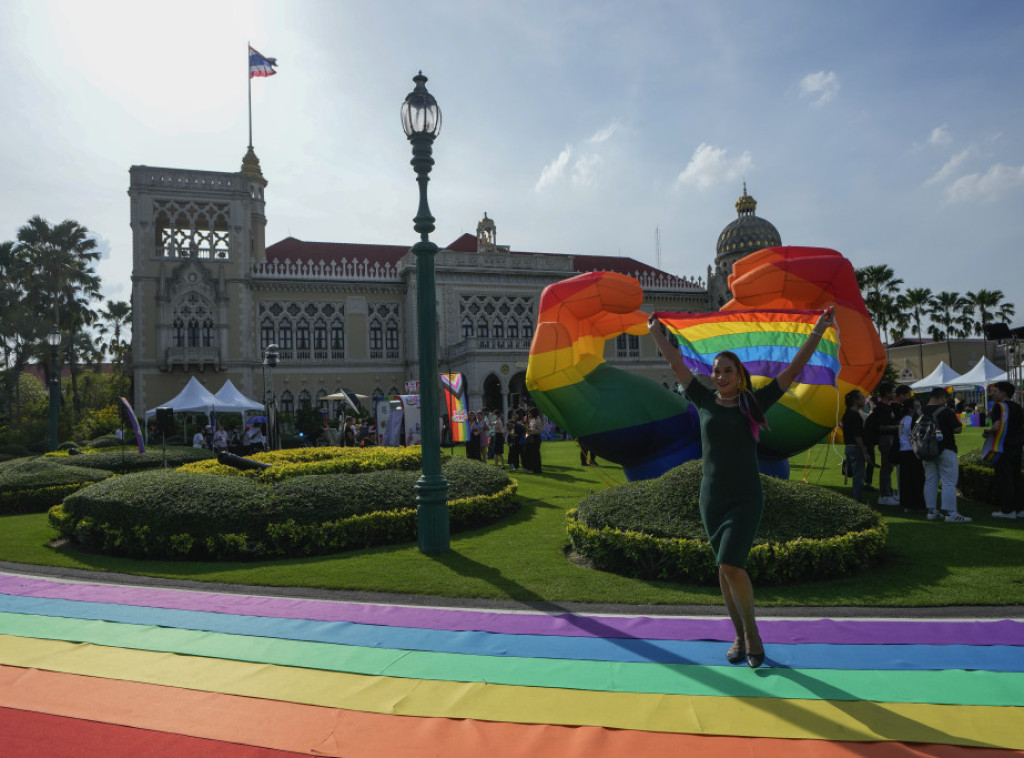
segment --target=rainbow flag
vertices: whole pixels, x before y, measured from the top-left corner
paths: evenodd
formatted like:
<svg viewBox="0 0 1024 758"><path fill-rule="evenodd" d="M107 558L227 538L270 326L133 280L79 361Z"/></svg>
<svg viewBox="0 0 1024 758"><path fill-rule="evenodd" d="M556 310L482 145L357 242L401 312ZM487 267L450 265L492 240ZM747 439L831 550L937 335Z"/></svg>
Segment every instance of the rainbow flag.
<svg viewBox="0 0 1024 758"><path fill-rule="evenodd" d="M738 356L753 377L773 378L786 368L804 343L820 316L820 311L779 310L775 311L740 310L714 313L659 313L655 314L677 340L685 364L695 373L710 375L715 356L724 351L731 351ZM814 353L795 381L802 384L835 385L840 370L838 338L834 326L826 331Z"/></svg>
<svg viewBox="0 0 1024 758"><path fill-rule="evenodd" d="M999 426L998 431L993 435L985 438L982 451L982 458L986 463L993 464L997 462L1004 452L1008 429L1009 409L1006 403L993 403L991 416L999 418L1002 422Z"/></svg>
<svg viewBox="0 0 1024 758"><path fill-rule="evenodd" d="M730 351L736 354L748 369L754 388L765 385L788 365L802 346L820 316L821 310L737 310L709 313L659 313L655 314L677 340L684 363L695 373L710 375L715 355L723 351ZM836 382L841 369L837 330L832 326L824 332L816 350L783 397L765 413L770 427L760 435L759 454L767 459L782 459L796 453L824 437L839 421L839 394Z"/></svg>
<svg viewBox="0 0 1024 758"><path fill-rule="evenodd" d="M468 415L466 407L465 386L465 379L463 374L440 374L444 394L445 408L451 420L452 442L464 442L468 439L467 420Z"/></svg>

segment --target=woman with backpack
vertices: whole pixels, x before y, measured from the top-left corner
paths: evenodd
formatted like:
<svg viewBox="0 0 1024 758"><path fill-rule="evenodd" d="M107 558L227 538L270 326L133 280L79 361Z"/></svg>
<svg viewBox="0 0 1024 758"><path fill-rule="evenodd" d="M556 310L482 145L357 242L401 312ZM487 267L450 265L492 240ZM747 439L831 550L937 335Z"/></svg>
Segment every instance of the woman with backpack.
<svg viewBox="0 0 1024 758"><path fill-rule="evenodd" d="M897 459L899 469L898 478L898 488L900 495L900 502L906 513L924 513L926 510L924 498L924 472L922 463L914 451L911 439L913 426L919 415L915 399L911 397L904 402L899 413L898 429L899 451Z"/></svg>

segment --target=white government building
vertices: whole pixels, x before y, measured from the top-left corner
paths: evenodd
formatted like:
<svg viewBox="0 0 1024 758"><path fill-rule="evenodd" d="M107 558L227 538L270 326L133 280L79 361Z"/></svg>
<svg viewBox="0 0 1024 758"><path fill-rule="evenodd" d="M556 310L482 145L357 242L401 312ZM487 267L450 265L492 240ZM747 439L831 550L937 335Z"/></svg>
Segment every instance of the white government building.
<svg viewBox="0 0 1024 758"><path fill-rule="evenodd" d="M328 409L332 422L342 410L340 401L320 399L343 388L372 397L404 394L407 382L418 380L415 261L409 246L339 242L308 242L289 237L266 246L266 180L251 146L237 173L137 166L130 167L131 226L134 238L132 275L134 406L139 416L175 396L193 376L214 393L229 379L245 394L261 402L272 391L283 414L307 404ZM440 250L435 259L439 371L465 375L469 409L509 408L528 401L524 376L541 292L548 285L587 271L611 270L637 277L645 291L644 310L713 311L729 298L725 282L734 262L749 252L782 242L774 226L755 215L756 203L745 188L735 207L739 217L723 229L708 279L673 275L628 257L514 251L498 243L495 222L484 214L475 236L465 234ZM674 381L649 337L623 336L605 346L607 361L669 385ZM264 352L269 344L279 345L279 359L264 390Z"/></svg>

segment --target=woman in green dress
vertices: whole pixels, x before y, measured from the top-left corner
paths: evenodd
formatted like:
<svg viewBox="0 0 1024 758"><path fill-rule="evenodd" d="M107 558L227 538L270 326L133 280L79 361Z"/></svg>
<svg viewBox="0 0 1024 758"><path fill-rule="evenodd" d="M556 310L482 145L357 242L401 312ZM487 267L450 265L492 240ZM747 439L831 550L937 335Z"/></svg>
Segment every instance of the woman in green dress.
<svg viewBox="0 0 1024 758"><path fill-rule="evenodd" d="M655 342L699 413L702 445L702 477L699 509L719 567L719 582L724 601L735 629L735 640L725 655L731 664L745 661L754 669L764 662L764 649L756 623L752 582L745 568L747 558L761 520L763 501L757 458L757 442L760 427L766 426L764 412L783 395L811 357L825 329L834 323L830 309L823 312L804 344L791 361L770 383L756 390L752 389L750 375L738 357L730 352L720 353L714 360L711 377L713 390L702 384L685 364L679 351L671 343L663 325L652 315L648 325Z"/></svg>

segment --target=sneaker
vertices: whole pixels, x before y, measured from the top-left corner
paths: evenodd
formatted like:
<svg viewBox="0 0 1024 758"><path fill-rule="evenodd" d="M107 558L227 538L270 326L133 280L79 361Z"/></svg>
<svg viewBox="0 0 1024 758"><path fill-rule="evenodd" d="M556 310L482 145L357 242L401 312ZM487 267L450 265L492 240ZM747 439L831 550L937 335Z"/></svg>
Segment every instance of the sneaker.
<svg viewBox="0 0 1024 758"><path fill-rule="evenodd" d="M884 496L877 499L878 505L893 506L897 506L901 503L898 498L894 496Z"/></svg>
<svg viewBox="0 0 1024 758"><path fill-rule="evenodd" d="M944 515L937 510L933 509L930 509L927 514L927 519L932 521L937 520L943 520Z"/></svg>
<svg viewBox="0 0 1024 758"><path fill-rule="evenodd" d="M1018 518L1017 512L1010 512L996 511L991 514L995 518L1014 519Z"/></svg>
<svg viewBox="0 0 1024 758"><path fill-rule="evenodd" d="M972 519L957 512L953 512L945 515L945 522L950 523L968 523L972 522Z"/></svg>

